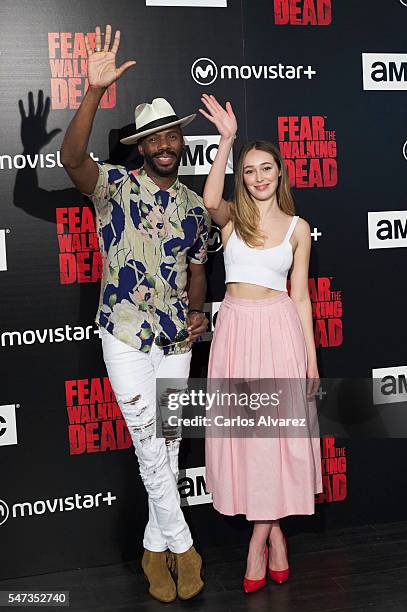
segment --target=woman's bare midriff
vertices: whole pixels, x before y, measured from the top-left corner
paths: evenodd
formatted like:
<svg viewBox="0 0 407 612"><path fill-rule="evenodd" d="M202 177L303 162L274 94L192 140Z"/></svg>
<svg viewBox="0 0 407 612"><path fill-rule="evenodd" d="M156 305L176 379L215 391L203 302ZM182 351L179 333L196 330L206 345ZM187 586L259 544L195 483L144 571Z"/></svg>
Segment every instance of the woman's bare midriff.
<svg viewBox="0 0 407 612"><path fill-rule="evenodd" d="M246 283L234 282L232 283L228 283L226 287L226 293L235 298L250 299L260 300L261 299L271 299L282 295L286 293L286 292L268 288L262 286Z"/></svg>
<svg viewBox="0 0 407 612"><path fill-rule="evenodd" d="M237 282L231 282L226 285L226 293L235 298L250 299L260 300L261 299L271 299L285 294L286 292L269 288L262 286L249 283ZM222 231L222 240L224 247L229 239L234 227L230 221ZM296 244L293 244L293 252L295 252ZM282 242L280 240L278 244Z"/></svg>

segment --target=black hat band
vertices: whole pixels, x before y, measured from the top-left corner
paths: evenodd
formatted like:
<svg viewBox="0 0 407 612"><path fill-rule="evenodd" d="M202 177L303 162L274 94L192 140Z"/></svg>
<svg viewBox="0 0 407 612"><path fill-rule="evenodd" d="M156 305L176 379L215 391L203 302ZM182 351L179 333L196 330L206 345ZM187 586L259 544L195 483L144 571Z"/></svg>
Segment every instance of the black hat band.
<svg viewBox="0 0 407 612"><path fill-rule="evenodd" d="M176 115L171 115L151 122L146 124L143 126L137 129L135 135L142 132L159 127L166 125L166 124L174 122L179 120L178 116Z"/></svg>

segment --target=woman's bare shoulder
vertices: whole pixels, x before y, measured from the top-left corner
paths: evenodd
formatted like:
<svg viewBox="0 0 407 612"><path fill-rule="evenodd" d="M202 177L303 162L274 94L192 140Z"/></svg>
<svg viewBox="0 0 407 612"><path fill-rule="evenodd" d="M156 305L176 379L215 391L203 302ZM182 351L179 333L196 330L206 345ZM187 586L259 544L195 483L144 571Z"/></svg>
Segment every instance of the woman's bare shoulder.
<svg viewBox="0 0 407 612"><path fill-rule="evenodd" d="M310 234L310 226L308 222L303 218L299 217L295 227L295 232L298 237L302 237L309 236Z"/></svg>

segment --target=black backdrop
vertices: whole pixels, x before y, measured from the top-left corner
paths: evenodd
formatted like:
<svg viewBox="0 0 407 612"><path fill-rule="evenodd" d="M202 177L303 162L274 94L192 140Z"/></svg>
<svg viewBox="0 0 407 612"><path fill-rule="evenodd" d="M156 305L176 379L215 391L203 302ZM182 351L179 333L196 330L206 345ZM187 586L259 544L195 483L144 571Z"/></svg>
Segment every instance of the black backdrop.
<svg viewBox="0 0 407 612"><path fill-rule="evenodd" d="M165 96L181 116L197 110L202 92L212 92L222 101L231 100L240 124L234 155L246 139L267 138L282 144L291 170L298 214L309 220L314 236L310 273L320 374L327 377L362 377L407 374L405 263L406 232L404 142L407 137L405 100L407 85L405 43L407 8L400 0L312 0L244 0L180 2L117 1L3 0L0 6L2 135L0 157L0 289L1 293L0 484L1 575L5 577L135 558L140 549L147 508L134 455L119 419L113 414L98 336L93 325L99 288L97 252L92 248L94 237L82 200L57 162L63 134L85 89L83 34L109 22L123 33L118 60L136 59L138 63L113 88L96 118L89 149L99 158L135 165L129 150L117 145L119 135L130 133L135 104ZM325 468L325 490L313 518L291 520L292 529L321 530L329 527L405 518L405 440L334 440L327 444L342 461ZM188 440L182 446L180 491L199 547L247 539L246 522L215 514L202 489L204 458L202 441ZM192 138L182 167L182 180L200 193L208 170L203 158L211 155L213 128L200 116L185 131ZM207 308L211 323L224 293L223 257L215 227L208 265ZM386 80L376 81L377 90L364 89L362 53L374 53L396 71ZM66 389L79 386L65 381L83 381L82 421L74 427L75 410L68 405ZM211 333L194 349L192 375L205 375ZM374 242L377 220L390 223L399 236ZM227 174L226 193L232 192L232 174ZM62 252L71 241L76 253ZM45 99L52 97L48 116Z"/></svg>

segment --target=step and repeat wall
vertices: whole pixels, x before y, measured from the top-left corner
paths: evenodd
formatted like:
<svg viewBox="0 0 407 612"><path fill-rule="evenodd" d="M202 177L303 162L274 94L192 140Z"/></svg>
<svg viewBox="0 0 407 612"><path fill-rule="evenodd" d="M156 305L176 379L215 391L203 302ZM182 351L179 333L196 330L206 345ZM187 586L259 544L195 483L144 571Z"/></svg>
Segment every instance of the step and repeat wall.
<svg viewBox="0 0 407 612"><path fill-rule="evenodd" d="M86 32L94 45L95 27L110 24L121 31L118 63L134 58L138 63L105 93L96 117L89 148L94 158L136 167L139 162L134 149L119 144L119 138L132 133L135 105L161 96L168 99L181 117L197 110L204 91L232 102L240 127L226 177L225 195L233 194L233 163L242 144L248 139L267 138L279 145L288 166L298 214L308 220L313 234L309 284L321 377L377 377L390 384L389 402L405 400L407 368L406 271L407 209L405 198L407 146L407 3L402 0L120 0L114 3L107 0L3 0L0 9L1 52L0 249L0 466L0 576L6 577L134 559L140 554L147 507L130 438L111 389L102 358L100 339L94 322L102 267L91 204L74 189L59 161L63 135L87 89L87 62L84 38ZM406 480L404 467L407 446L404 439L339 439L332 435L321 440L324 482L314 517L289 519L290 529L318 531L334 527L404 518ZM198 547L248 540L248 527L244 520L217 515L205 490L204 441L186 439L182 445L180 492ZM199 115L186 129L186 147L180 170L181 180L201 194L219 140L212 125ZM222 246L216 225L211 233L206 308L210 324L204 339L194 347L191 376L205 376L211 337L225 289Z"/></svg>

